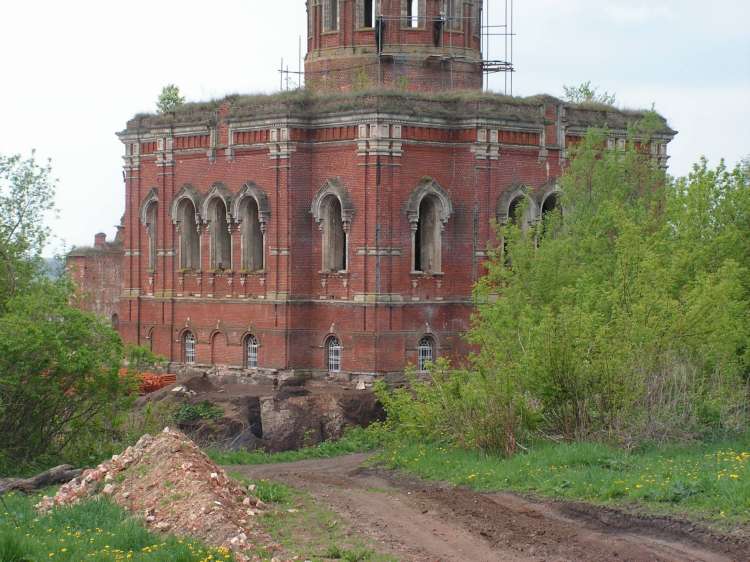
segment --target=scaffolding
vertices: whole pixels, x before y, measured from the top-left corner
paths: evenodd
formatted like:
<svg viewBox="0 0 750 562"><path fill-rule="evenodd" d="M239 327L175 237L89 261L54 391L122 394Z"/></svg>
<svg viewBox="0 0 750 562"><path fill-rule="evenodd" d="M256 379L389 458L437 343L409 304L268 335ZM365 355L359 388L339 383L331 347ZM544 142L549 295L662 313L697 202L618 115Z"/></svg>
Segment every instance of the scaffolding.
<svg viewBox="0 0 750 562"><path fill-rule="evenodd" d="M476 71L455 69L454 62L477 63L481 66L483 89L488 92L490 88L489 79L491 74L504 73L504 94L513 96L513 75L515 71L513 56L515 34L513 29L514 13L514 0L485 0L477 11L468 17L442 12L438 16L412 15L389 16L378 14L374 16L373 29L375 29L377 61L370 64L379 66L377 74L379 85L383 82L383 63L389 61L395 62L402 66L416 63L409 62L408 55L424 45L424 41L413 43L408 42L412 32L433 29L433 45L441 51L428 56L429 59L437 59L449 67L451 87L455 73ZM302 66L301 41L300 36L298 63L298 70L290 70L282 58L279 70L281 90L290 89L290 76L297 76L297 86L301 87L304 82L304 70ZM454 37L461 37L464 42L467 31L471 39L474 35L479 35L480 51L480 61L469 55L472 48L454 43ZM495 55L501 49L503 54L502 59ZM471 32L477 30L477 34Z"/></svg>

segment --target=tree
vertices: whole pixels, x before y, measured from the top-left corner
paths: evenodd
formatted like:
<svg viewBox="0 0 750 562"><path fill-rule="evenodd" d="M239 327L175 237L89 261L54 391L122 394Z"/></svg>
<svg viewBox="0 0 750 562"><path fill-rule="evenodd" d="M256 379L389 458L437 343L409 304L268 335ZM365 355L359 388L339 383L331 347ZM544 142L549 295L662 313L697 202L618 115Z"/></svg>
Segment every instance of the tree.
<svg viewBox="0 0 750 562"><path fill-rule="evenodd" d="M22 463L64 453L83 444L96 442L127 403L131 382L118 374L122 356L122 344L119 337L104 320L69 306L70 288L63 282L53 283L45 281L26 294L18 295L8 301L6 313L0 317L0 464Z"/></svg>
<svg viewBox="0 0 750 562"><path fill-rule="evenodd" d="M591 80L576 86L563 86L565 92L564 97L568 102L579 104L583 103L613 105L616 103L615 93L611 94L605 91L599 94L597 87L591 87Z"/></svg>
<svg viewBox="0 0 750 562"><path fill-rule="evenodd" d="M163 88L157 102L157 108L160 113L168 113L174 111L185 102L185 98L181 96L179 88L173 84L169 84Z"/></svg>
<svg viewBox="0 0 750 562"><path fill-rule="evenodd" d="M29 158L24 158L20 155L4 156L0 154L0 314L7 300L31 284L40 271L42 250L51 233L45 223L45 214L53 210L56 180L52 178L50 164L41 165L36 162L34 151Z"/></svg>

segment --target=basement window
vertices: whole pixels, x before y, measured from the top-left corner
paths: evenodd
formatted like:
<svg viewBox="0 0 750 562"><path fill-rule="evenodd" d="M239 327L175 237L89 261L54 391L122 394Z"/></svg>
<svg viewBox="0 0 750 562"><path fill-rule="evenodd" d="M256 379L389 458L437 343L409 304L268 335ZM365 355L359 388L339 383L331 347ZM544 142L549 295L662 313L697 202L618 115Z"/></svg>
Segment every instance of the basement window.
<svg viewBox="0 0 750 562"><path fill-rule="evenodd" d="M427 371L428 365L434 361L434 342L432 338L428 336L426 336L420 339L418 347L418 371L423 372Z"/></svg>
<svg viewBox="0 0 750 562"><path fill-rule="evenodd" d="M336 336L331 336L326 340L326 344L325 346L326 350L327 368L328 372L335 373L340 372L341 368L341 360L342 348L339 340Z"/></svg>
<svg viewBox="0 0 750 562"><path fill-rule="evenodd" d="M252 335L248 335L245 340L246 362L246 368L258 368L258 350L259 346L258 341L256 337Z"/></svg>
<svg viewBox="0 0 750 562"><path fill-rule="evenodd" d="M194 335L190 331L186 331L183 337L183 344L184 362L187 364L194 364L196 359L196 340Z"/></svg>

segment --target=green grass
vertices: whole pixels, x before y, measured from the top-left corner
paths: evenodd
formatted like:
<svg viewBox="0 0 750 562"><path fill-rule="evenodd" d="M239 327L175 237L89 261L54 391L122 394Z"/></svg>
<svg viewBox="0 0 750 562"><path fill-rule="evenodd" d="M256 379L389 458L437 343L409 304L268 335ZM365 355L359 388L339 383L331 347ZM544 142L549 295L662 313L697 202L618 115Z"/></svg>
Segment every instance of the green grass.
<svg viewBox="0 0 750 562"><path fill-rule="evenodd" d="M656 513L674 513L729 525L750 523L750 434L733 440L668 447L654 447L630 453L598 443L538 444L527 452L507 459L475 452L425 444L392 445L378 457L389 467L406 471L426 479L445 481L483 491L509 490L556 498L611 504L639 506Z"/></svg>
<svg viewBox="0 0 750 562"><path fill-rule="evenodd" d="M258 517L258 523L275 541L283 546L285 552L313 562L328 560L342 560L346 562L388 562L394 559L378 553L372 544L358 537L353 537L336 513L319 504L307 493L281 483L265 480L251 480L240 474L232 472L230 476L244 486L255 485L254 494L268 505L266 510Z"/></svg>
<svg viewBox="0 0 750 562"><path fill-rule="evenodd" d="M366 429L357 427L349 429L339 441L326 441L314 446L291 451L275 453L269 453L262 451L224 451L209 448L206 452L211 459L218 464L225 465L246 465L291 462L309 459L328 458L353 453L371 451L381 446L379 424L374 424Z"/></svg>
<svg viewBox="0 0 750 562"><path fill-rule="evenodd" d="M45 560L64 562L125 560L138 562L145 561L197 562L207 560L232 560L233 558L226 550L209 548L197 541L185 540L176 537L152 534L136 519L128 515L116 505L106 500L91 500L74 506L57 509L42 517L38 516L33 506L42 497L38 495L27 496L9 494L4 497L5 503L0 503L0 562L34 562Z"/></svg>

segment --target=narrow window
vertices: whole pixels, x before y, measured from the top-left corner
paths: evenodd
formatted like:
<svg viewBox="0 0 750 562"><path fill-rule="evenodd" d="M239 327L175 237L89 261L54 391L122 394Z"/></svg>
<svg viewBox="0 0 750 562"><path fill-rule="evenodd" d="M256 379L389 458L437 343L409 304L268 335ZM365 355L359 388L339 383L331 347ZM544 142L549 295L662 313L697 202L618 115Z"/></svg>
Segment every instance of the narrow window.
<svg viewBox="0 0 750 562"><path fill-rule="evenodd" d="M258 349L259 345L256 337L252 335L247 335L245 342L245 363L247 368L258 368Z"/></svg>
<svg viewBox="0 0 750 562"><path fill-rule="evenodd" d="M231 239L227 217L227 210L224 201L217 197L213 201L211 207L211 264L212 268L222 270L227 269L231 269Z"/></svg>
<svg viewBox="0 0 750 562"><path fill-rule="evenodd" d="M252 197L247 197L243 200L241 208L242 233L242 266L245 271L258 271L264 269L264 235L261 226L257 201Z"/></svg>
<svg viewBox="0 0 750 562"><path fill-rule="evenodd" d="M481 35L482 17L482 0L474 0L472 8L472 25L473 33L478 36Z"/></svg>
<svg viewBox="0 0 750 562"><path fill-rule="evenodd" d="M146 226L148 241L148 269L152 271L156 269L156 257L157 253L156 249L157 243L157 228L158 204L154 202L149 205L146 214Z"/></svg>
<svg viewBox="0 0 750 562"><path fill-rule="evenodd" d="M363 23L363 27L368 28L374 27L375 15L375 0L364 0L363 13L364 20Z"/></svg>
<svg viewBox="0 0 750 562"><path fill-rule="evenodd" d="M449 29L457 30L461 29L461 14L459 13L458 0L446 0L445 7L445 13L447 21L447 25Z"/></svg>
<svg viewBox="0 0 750 562"><path fill-rule="evenodd" d="M339 11L338 0L324 0L323 7L323 25L324 31L337 31L339 22Z"/></svg>
<svg viewBox="0 0 750 562"><path fill-rule="evenodd" d="M200 269L200 251L195 208L191 200L187 199L183 199L180 203L178 212L180 236L180 267L183 269Z"/></svg>
<svg viewBox="0 0 750 562"><path fill-rule="evenodd" d="M339 339L334 336L330 336L326 341L326 346L327 370L332 373L340 372L341 368L341 354L342 350Z"/></svg>
<svg viewBox="0 0 750 562"><path fill-rule="evenodd" d="M154 330L155 329L151 328L148 333L147 338L150 352L151 351L153 351L154 347Z"/></svg>
<svg viewBox="0 0 750 562"><path fill-rule="evenodd" d="M415 236L414 251L415 271L437 273L441 271L441 234L439 214L439 202L435 197L427 196L422 199L419 208L419 214Z"/></svg>
<svg viewBox="0 0 750 562"><path fill-rule="evenodd" d="M342 217L342 210L340 200L334 195L329 195L325 200L323 204L324 221L323 228L323 270L330 272L346 271L347 267L347 258L346 254L347 240L347 234L344 228Z"/></svg>
<svg viewBox="0 0 750 562"><path fill-rule="evenodd" d="M196 359L196 340L194 335L190 331L186 331L183 337L184 362L188 364L194 364Z"/></svg>
<svg viewBox="0 0 750 562"><path fill-rule="evenodd" d="M434 361L434 343L431 337L426 336L421 338L418 345L418 371L422 372L427 371L428 365Z"/></svg>
<svg viewBox="0 0 750 562"><path fill-rule="evenodd" d="M406 0L406 8L407 26L413 28L419 28L419 6L420 0Z"/></svg>
<svg viewBox="0 0 750 562"><path fill-rule="evenodd" d="M557 194L551 193L544 201L542 205L542 229L541 236L542 238L547 235L550 230L550 225L549 225L554 213L558 210L559 202Z"/></svg>
<svg viewBox="0 0 750 562"><path fill-rule="evenodd" d="M117 331L119 327L119 317L117 313L113 313L111 317L111 325L113 330Z"/></svg>

